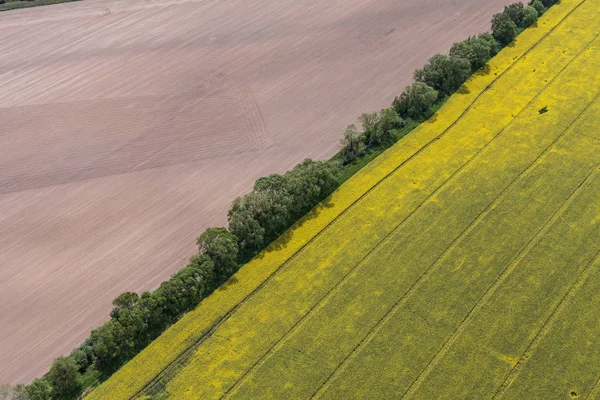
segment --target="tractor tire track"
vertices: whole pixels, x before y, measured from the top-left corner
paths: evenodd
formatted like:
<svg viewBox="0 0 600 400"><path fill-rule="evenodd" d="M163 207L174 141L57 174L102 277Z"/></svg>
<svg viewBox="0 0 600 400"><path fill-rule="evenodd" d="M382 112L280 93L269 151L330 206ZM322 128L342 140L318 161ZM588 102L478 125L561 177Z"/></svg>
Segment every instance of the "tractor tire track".
<svg viewBox="0 0 600 400"><path fill-rule="evenodd" d="M576 281L572 284L551 313L546 319L543 324L518 360L516 364L509 372L502 383L492 397L493 399L502 398L525 362L531 357L537 346L547 333L556 318L560 315L573 299L579 290L583 285L589 276L593 266L600 258L600 251L599 249L578 276Z"/></svg>

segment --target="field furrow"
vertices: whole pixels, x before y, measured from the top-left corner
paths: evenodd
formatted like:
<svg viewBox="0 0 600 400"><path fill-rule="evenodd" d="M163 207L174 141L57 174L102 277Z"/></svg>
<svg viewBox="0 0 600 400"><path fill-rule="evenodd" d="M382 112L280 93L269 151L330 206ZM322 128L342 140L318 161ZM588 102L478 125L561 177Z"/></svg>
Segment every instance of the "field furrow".
<svg viewBox="0 0 600 400"><path fill-rule="evenodd" d="M599 204L595 202L600 183L594 180L570 206L564 216L519 263L504 280L492 298L461 334L460 338L437 365L415 393L417 398L430 398L431 393L439 393L440 387L453 388L455 394L482 397L492 396L499 390L514 368L518 367L521 359L529 348L528 344L534 343L538 334L553 317L565 317L553 314L561 311L560 302L578 283L579 277L596 257L599 251L598 242L592 239L599 236L600 230L597 224ZM474 374L476 370L480 378L476 381L464 379L470 374ZM562 240L567 234L578 241L568 242ZM550 264L557 267L551 271L545 267ZM453 376L447 375L451 369Z"/></svg>
<svg viewBox="0 0 600 400"><path fill-rule="evenodd" d="M427 355L440 354L446 344L451 343L452 321L456 321L454 332L464 333L460 328L471 322L470 312L487 309L480 300L487 300L495 292L497 282L510 286L504 283L506 276L513 272L520 264L512 262L496 278L491 274L498 274L496 265L502 269L502 258L510 260L513 254L501 254L505 250L510 251L499 244L489 250L481 250L486 244L496 240L503 240L504 236L483 236L474 229L473 234L479 234L482 244L466 242L469 250L479 249L480 253L466 257L459 247L456 254L450 254L436 274L429 279L429 297L416 294L381 327L361 351L327 389L322 397L335 398L350 393L359 397L398 396L405 394L414 383L427 385L434 379L429 375L425 381L418 369L431 365ZM476 371L469 371L476 380L464 378L444 383L444 391L451 399L455 396L480 398L486 396L481 393L475 393L462 386L461 382L481 384L495 375L479 373L480 364L470 364ZM540 235L555 224L557 218L562 216L565 208L561 208L551 217L549 225L544 225L530 242L523 243L524 255L531 252L530 243L537 244L540 240ZM500 223L498 227L507 236L528 227L522 223L512 223L518 226ZM463 353L463 357L447 357L454 368L467 362L468 356ZM566 203L567 207L583 193L583 188L589 190L587 182L576 190ZM455 276L459 277L463 287L455 293L448 293L447 288L457 283L451 279ZM445 304L447 308L427 311L429 305ZM463 350L468 354L479 348L471 343L471 348ZM483 292L485 278L493 285ZM509 357L496 352L497 357L505 362ZM531 196L541 194L542 188L536 185L537 193L532 191ZM462 309L468 312L462 320L459 315ZM393 375L394 368L398 368L403 374ZM568 187L559 190L566 196ZM438 375L450 374L447 368ZM483 293L478 300L474 299L478 292ZM476 325L478 329L486 329L487 326ZM422 397L427 399L432 393L426 393ZM416 390L417 397L421 397L421 391ZM435 392L437 398L443 392ZM536 206L545 208L545 203ZM507 207L498 207L500 212ZM524 240L517 237L513 241ZM493 222L499 221L497 215ZM583 171L578 171L579 177ZM441 348L435 345L441 343ZM505 322L506 318L499 321Z"/></svg>
<svg viewBox="0 0 600 400"><path fill-rule="evenodd" d="M564 302L564 308L559 319L555 318L546 325L539 336L539 341L535 349L523 359L520 370L515 374L507 385L502 397L513 399L538 397L547 399L560 392L565 399L572 395L582 398L597 398L598 392L594 393L600 373L600 353L597 344L597 333L600 328L597 316L597 310L600 305L600 280L596 278L600 272L600 260L596 259L588 270L576 293L567 297Z"/></svg>

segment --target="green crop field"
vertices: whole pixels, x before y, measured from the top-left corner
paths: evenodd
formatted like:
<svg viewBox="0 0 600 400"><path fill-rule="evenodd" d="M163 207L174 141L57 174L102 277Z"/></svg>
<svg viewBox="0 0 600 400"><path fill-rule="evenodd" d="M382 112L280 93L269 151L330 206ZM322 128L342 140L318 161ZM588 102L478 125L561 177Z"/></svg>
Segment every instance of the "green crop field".
<svg viewBox="0 0 600 400"><path fill-rule="evenodd" d="M596 398L600 395L600 93L600 0L562 0L479 73L434 116L351 178L324 203L260 256L242 268L226 286L210 296L88 397L93 398L170 398L335 399L358 398L480 399L485 398L529 399Z"/></svg>

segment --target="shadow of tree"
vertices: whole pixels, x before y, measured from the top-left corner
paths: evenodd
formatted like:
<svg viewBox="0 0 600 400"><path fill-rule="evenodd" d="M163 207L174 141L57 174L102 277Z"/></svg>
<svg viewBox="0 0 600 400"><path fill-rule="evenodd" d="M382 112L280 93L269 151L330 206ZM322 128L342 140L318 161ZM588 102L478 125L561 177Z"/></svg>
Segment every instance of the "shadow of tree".
<svg viewBox="0 0 600 400"><path fill-rule="evenodd" d="M290 242L297 230L301 228L308 221L318 218L321 212L325 209L335 206L331 200L331 196L328 196L313 208L299 220L295 223L276 239L272 242L261 252L254 258L260 258L264 257L264 254L280 250L286 246Z"/></svg>
<svg viewBox="0 0 600 400"><path fill-rule="evenodd" d="M455 92L458 94L467 94L471 93L469 89L466 84L464 84Z"/></svg>
<svg viewBox="0 0 600 400"><path fill-rule="evenodd" d="M485 76L490 74L491 72L491 67L487 64L474 73L475 76Z"/></svg>
<svg viewBox="0 0 600 400"><path fill-rule="evenodd" d="M225 282L217 288L217 291L224 291L228 289L229 287L233 286L239 282L239 280L234 273L226 282Z"/></svg>

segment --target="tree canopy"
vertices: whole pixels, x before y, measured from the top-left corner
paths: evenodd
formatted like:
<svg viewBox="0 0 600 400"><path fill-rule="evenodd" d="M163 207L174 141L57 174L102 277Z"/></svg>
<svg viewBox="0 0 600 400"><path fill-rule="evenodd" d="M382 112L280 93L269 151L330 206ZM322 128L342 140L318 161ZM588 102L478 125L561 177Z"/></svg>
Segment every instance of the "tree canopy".
<svg viewBox="0 0 600 400"><path fill-rule="evenodd" d="M516 23L512 20L510 16L504 13L495 14L492 20L492 29L494 38L502 45L505 46L512 42L517 35L517 27Z"/></svg>
<svg viewBox="0 0 600 400"><path fill-rule="evenodd" d="M431 109L438 99L438 92L433 88L422 82L415 82L410 85L406 86L404 90L400 96L395 98L393 102L393 107L398 114L403 118L410 118L414 120L421 120L430 117L431 113Z"/></svg>
<svg viewBox="0 0 600 400"><path fill-rule="evenodd" d="M415 81L427 84L436 90L440 95L445 96L449 95L458 90L463 83L471 76L471 63L466 59L459 57L440 54L435 54L422 69L418 69L415 73Z"/></svg>

